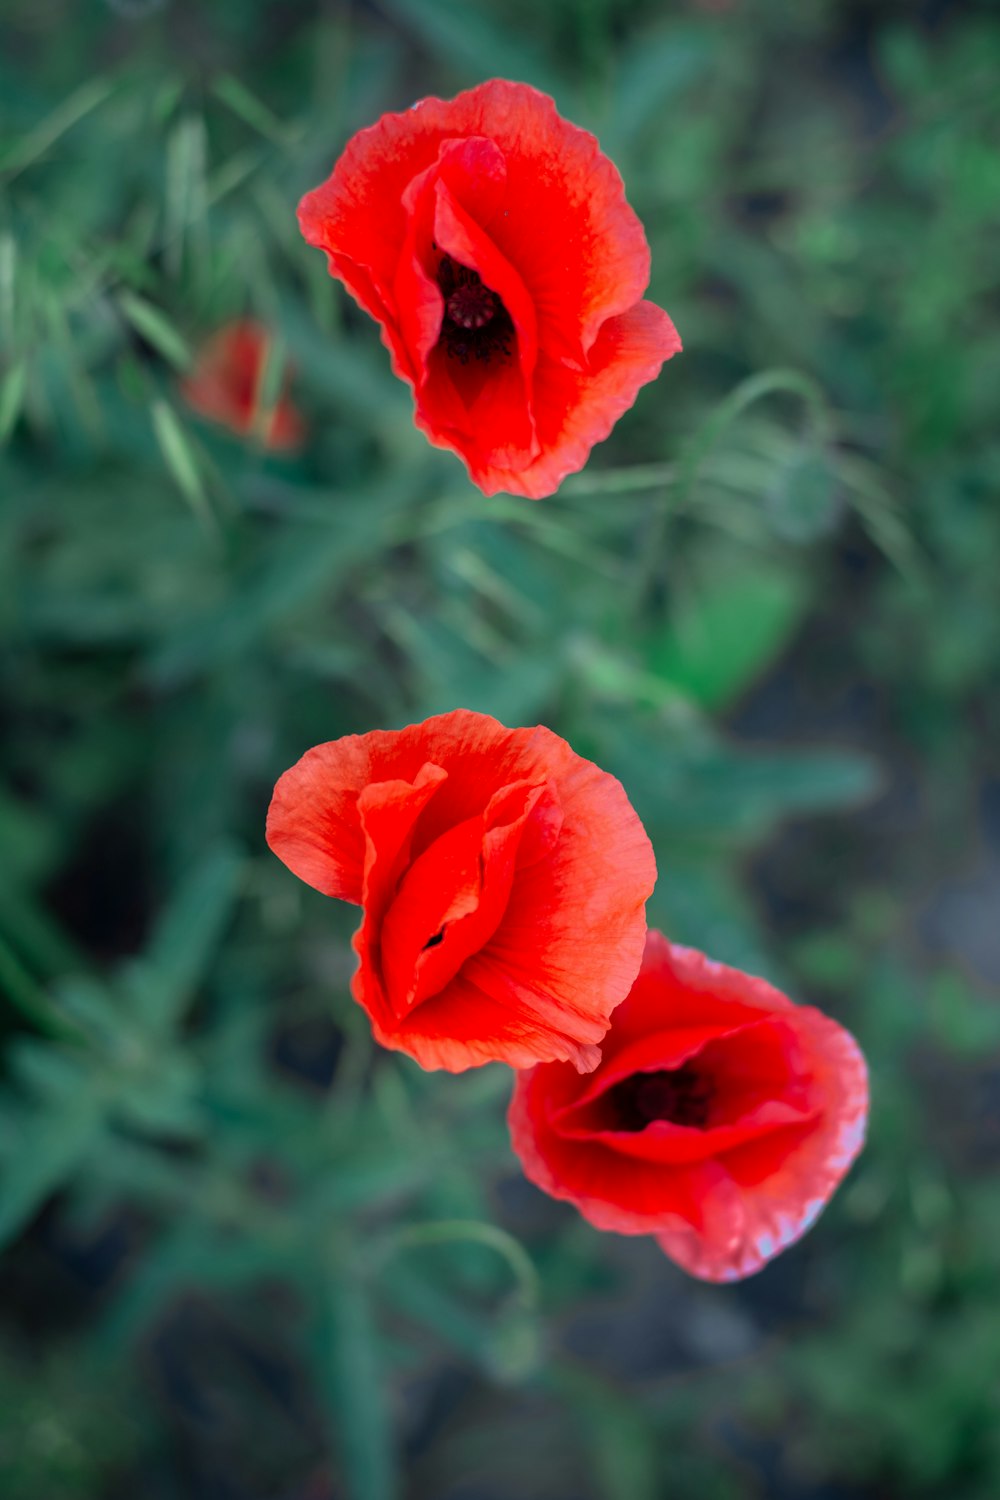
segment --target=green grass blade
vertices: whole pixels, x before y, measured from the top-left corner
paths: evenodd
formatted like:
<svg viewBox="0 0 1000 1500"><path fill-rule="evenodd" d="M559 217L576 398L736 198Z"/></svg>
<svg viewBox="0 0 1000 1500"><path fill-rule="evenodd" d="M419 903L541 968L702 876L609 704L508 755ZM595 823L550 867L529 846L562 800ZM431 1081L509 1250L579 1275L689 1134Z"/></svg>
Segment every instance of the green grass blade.
<svg viewBox="0 0 1000 1500"><path fill-rule="evenodd" d="M391 1430L377 1337L367 1286L358 1275L350 1276L339 1266L331 1282L326 1316L322 1322L321 1376L331 1407L332 1420L350 1500L394 1500L398 1493Z"/></svg>
<svg viewBox="0 0 1000 1500"><path fill-rule="evenodd" d="M158 923L145 957L149 968L148 981L142 988L146 1010L145 1019L159 1031L171 1026L183 1012L202 979L238 897L243 869L243 858L233 846L223 842L207 853L203 862L177 890Z"/></svg>
<svg viewBox="0 0 1000 1500"><path fill-rule="evenodd" d="M213 82L212 93L243 121L265 138L279 145L287 145L295 141L300 133L297 127L284 123L238 79L230 74L223 74Z"/></svg>
<svg viewBox="0 0 1000 1500"><path fill-rule="evenodd" d="M190 364L191 353L187 342L163 312L145 299L129 291L123 291L118 298L118 304L123 314L140 335L172 365L181 372Z"/></svg>
<svg viewBox="0 0 1000 1500"><path fill-rule="evenodd" d="M22 1230L51 1194L61 1187L92 1148L102 1128L102 1106L95 1086L91 1086L68 1098L66 1110L57 1113L28 1116L21 1147L6 1161L0 1181L0 1250Z"/></svg>
<svg viewBox="0 0 1000 1500"><path fill-rule="evenodd" d="M60 138L89 113L104 103L114 90L114 84L108 79L96 78L89 80L54 110L0 160L0 173L6 176L9 182L51 149Z"/></svg>
<svg viewBox="0 0 1000 1500"><path fill-rule="evenodd" d="M214 520L202 479L196 455L189 439L174 410L163 398L153 401L151 410L154 432L166 466L188 504L203 524L210 529Z"/></svg>
<svg viewBox="0 0 1000 1500"><path fill-rule="evenodd" d="M22 359L11 367L0 382L0 446L6 443L14 431L21 413L27 388L27 363Z"/></svg>

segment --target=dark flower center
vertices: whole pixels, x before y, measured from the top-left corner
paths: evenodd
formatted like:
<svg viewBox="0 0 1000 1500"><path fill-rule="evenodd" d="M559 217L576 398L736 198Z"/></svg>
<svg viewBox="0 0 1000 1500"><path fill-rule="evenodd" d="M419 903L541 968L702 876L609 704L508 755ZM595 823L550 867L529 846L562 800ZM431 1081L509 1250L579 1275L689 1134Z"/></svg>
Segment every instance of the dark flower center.
<svg viewBox="0 0 1000 1500"><path fill-rule="evenodd" d="M710 1082L689 1063L676 1069L637 1073L625 1079L609 1090L608 1097L615 1111L617 1129L628 1131L640 1131L653 1121L660 1120L701 1129L707 1128L713 1090Z"/></svg>
<svg viewBox="0 0 1000 1500"><path fill-rule="evenodd" d="M449 355L464 365L471 359L487 362L509 356L514 335L513 323L500 297L483 283L478 273L444 254L438 268L437 279L445 304L439 343Z"/></svg>
<svg viewBox="0 0 1000 1500"><path fill-rule="evenodd" d="M494 318L499 304L495 294L479 282L458 286L447 300L445 314L451 321L468 330L481 329Z"/></svg>

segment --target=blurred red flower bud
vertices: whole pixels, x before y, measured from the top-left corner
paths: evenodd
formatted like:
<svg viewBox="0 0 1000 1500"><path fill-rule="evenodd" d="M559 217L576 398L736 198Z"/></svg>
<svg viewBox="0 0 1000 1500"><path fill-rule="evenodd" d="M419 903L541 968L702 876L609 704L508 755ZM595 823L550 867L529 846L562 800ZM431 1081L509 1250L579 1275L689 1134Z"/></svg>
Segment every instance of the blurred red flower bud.
<svg viewBox="0 0 1000 1500"><path fill-rule="evenodd" d="M304 424L283 389L274 407L265 411L261 405L261 388L266 368L271 339L266 329L249 319L226 324L200 347L192 370L181 383L181 393L191 408L204 418L224 426L242 437L257 436L263 446L273 451L290 450L299 446L304 438Z"/></svg>

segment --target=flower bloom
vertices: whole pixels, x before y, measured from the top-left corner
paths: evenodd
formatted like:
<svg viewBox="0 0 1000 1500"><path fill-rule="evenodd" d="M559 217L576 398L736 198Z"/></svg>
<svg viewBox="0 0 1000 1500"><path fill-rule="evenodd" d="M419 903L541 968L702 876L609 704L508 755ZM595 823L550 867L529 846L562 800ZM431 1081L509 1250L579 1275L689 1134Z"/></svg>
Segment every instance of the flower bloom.
<svg viewBox="0 0 1000 1500"><path fill-rule="evenodd" d="M600 1067L584 1079L561 1063L543 1064L519 1075L508 1117L513 1145L529 1179L552 1196L570 1201L599 1229L654 1236L664 1252L691 1274L716 1282L750 1275L803 1234L816 1219L862 1146L868 1107L867 1071L860 1050L846 1030L814 1008L795 1005L766 982L709 960L650 930L640 974L604 1040Z"/></svg>
<svg viewBox="0 0 1000 1500"><path fill-rule="evenodd" d="M396 732L377 731L320 745L308 751L277 783L266 823L269 846L298 877L325 894L363 906L363 917L353 943L360 962L351 987L381 1045L405 1051L425 1067L456 1071L495 1059L520 1067L557 1058L582 1071L596 1067L612 1010L626 997L641 963L645 932L644 906L655 881L655 861L645 831L619 783L546 728L509 729L485 715L459 709Z"/></svg>
<svg viewBox="0 0 1000 1500"><path fill-rule="evenodd" d="M193 369L180 385L181 393L191 408L204 418L227 427L239 436L257 436L265 447L274 451L295 449L304 437L304 424L284 392L271 410L264 411L259 403L271 337L262 326L248 319L224 325L199 350Z"/></svg>
<svg viewBox="0 0 1000 1500"><path fill-rule="evenodd" d="M503 491L539 499L554 492L566 475L582 468L593 445L604 439L640 389L682 345L667 313L641 297L649 282L650 256L642 225L625 200L622 179L593 136L561 119L551 99L526 85L493 79L449 101L427 98L405 113L389 114L351 139L328 181L302 198L299 225L307 241L327 252L330 270L379 324L396 372L413 387L416 424L435 445L453 450L465 461L474 482L488 495Z"/></svg>

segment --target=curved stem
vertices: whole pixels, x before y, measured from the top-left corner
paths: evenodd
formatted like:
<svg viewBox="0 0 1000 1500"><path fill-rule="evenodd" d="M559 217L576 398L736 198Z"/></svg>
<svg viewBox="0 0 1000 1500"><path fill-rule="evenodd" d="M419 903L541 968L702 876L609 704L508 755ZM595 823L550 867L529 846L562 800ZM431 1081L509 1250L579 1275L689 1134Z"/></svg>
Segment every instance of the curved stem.
<svg viewBox="0 0 1000 1500"><path fill-rule="evenodd" d="M481 1244L493 1250L505 1260L516 1282L519 1297L525 1307L534 1311L540 1300L541 1283L535 1266L519 1241L497 1226L477 1220L444 1220L434 1222L404 1226L391 1237L387 1246L386 1259L401 1250L421 1246L465 1240Z"/></svg>
<svg viewBox="0 0 1000 1500"><path fill-rule="evenodd" d="M793 369L779 368L760 372L739 383L710 415L693 437L677 466L672 497L675 511L684 511L703 465L727 427L748 408L766 397L779 392L798 396L807 407L818 444L828 440L831 424L829 406L821 387L807 375ZM666 506L661 506L653 513L650 537L644 550L634 596L638 604L644 601L659 561L667 520Z"/></svg>

